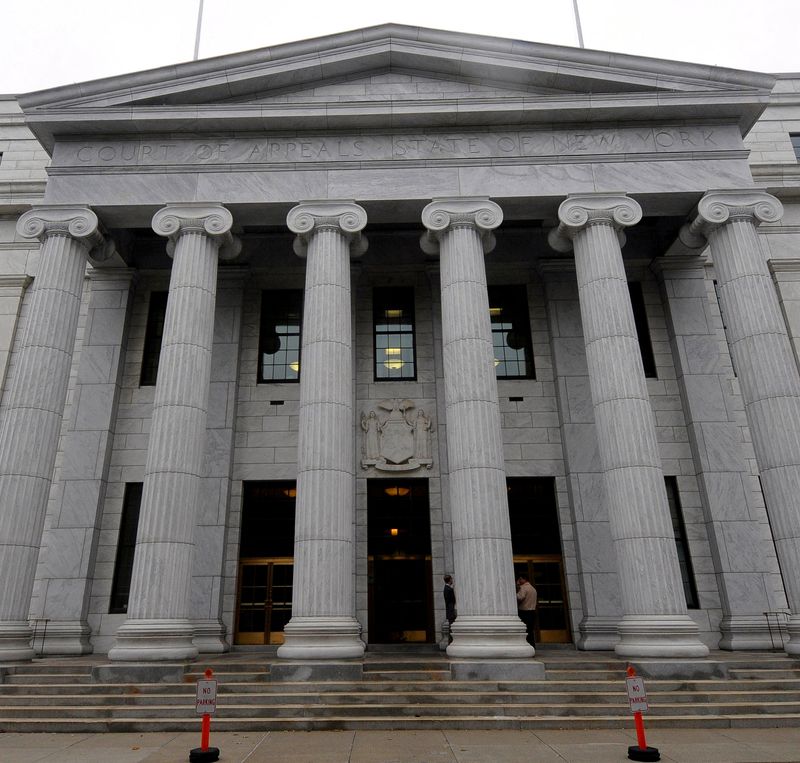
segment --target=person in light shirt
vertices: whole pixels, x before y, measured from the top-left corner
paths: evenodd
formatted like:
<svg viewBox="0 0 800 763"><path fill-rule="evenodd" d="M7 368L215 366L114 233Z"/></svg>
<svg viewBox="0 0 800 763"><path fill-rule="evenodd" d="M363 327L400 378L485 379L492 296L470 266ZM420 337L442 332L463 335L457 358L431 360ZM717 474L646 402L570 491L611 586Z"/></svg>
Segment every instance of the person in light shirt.
<svg viewBox="0 0 800 763"><path fill-rule="evenodd" d="M524 574L520 574L516 581L518 612L520 618L526 625L528 643L535 647L534 631L535 613L537 602L537 594L536 590L530 582L528 576Z"/></svg>

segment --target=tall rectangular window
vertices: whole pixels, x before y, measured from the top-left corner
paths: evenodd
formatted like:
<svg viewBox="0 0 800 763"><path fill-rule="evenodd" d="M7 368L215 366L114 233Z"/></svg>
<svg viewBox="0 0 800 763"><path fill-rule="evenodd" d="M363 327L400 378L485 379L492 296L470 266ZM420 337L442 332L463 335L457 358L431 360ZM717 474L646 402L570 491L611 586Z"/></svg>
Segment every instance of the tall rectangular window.
<svg viewBox="0 0 800 763"><path fill-rule="evenodd" d="M268 290L262 292L261 316L259 343L258 383L281 382L298 382L300 377L300 351L302 324L303 290Z"/></svg>
<svg viewBox="0 0 800 763"><path fill-rule="evenodd" d="M132 575L142 493L143 483L126 483L114 571L109 610L109 614L123 614L127 612Z"/></svg>
<svg viewBox="0 0 800 763"><path fill-rule="evenodd" d="M410 287L406 288L373 288L373 321L375 380L416 379L414 290Z"/></svg>
<svg viewBox="0 0 800 763"><path fill-rule="evenodd" d="M665 483L668 502L676 546L681 575L687 607L691 609L699 609L699 603L683 517L680 503L676 476L665 476Z"/></svg>
<svg viewBox="0 0 800 763"><path fill-rule="evenodd" d="M168 291L152 291L150 296L141 371L140 386L152 386L156 384L160 353L162 345L164 327L167 305Z"/></svg>
<svg viewBox="0 0 800 763"><path fill-rule="evenodd" d="M527 296L527 289L523 284L513 286L489 286L488 292L496 374L498 379L535 378Z"/></svg>
<svg viewBox="0 0 800 763"><path fill-rule="evenodd" d="M652 378L657 378L656 366L647 317L642 288L641 282L628 282L628 286L633 314L645 377Z"/></svg>
<svg viewBox="0 0 800 763"><path fill-rule="evenodd" d="M790 137L792 145L796 157L800 162L800 134L791 134Z"/></svg>

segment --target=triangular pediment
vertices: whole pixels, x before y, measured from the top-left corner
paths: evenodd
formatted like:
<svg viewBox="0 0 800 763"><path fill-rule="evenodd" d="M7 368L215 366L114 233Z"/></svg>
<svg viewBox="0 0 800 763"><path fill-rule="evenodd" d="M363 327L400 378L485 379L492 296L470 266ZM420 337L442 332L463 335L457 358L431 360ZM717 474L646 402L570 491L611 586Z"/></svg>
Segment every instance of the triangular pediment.
<svg viewBox="0 0 800 763"><path fill-rule="evenodd" d="M713 116L736 120L746 128L761 112L774 79L767 75L670 61L390 24L38 92L19 97L30 127L44 144L50 147L58 134L118 132L154 132L179 129L224 130L339 128L357 125L438 125L551 121L602 121L633 118L633 114L679 119Z"/></svg>
<svg viewBox="0 0 800 763"><path fill-rule="evenodd" d="M512 98L566 94L567 91L542 87L509 87L483 79L466 80L455 77L434 77L394 70L387 70L354 77L320 81L311 87L298 89L289 88L284 91L269 90L252 95L231 99L229 103L250 104L300 103L325 102L329 103L346 102L436 100L504 98Z"/></svg>

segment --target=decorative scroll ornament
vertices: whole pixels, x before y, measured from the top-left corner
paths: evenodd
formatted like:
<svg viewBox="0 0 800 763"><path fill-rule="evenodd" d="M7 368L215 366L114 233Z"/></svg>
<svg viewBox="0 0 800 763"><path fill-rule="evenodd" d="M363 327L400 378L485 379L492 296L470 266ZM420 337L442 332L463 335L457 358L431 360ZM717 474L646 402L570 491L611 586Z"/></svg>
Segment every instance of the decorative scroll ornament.
<svg viewBox="0 0 800 763"><path fill-rule="evenodd" d="M638 223L642 217L642 209L635 200L621 193L595 193L570 195L558 208L559 226L551 230L548 236L548 242L554 250L564 253L571 251L573 247L572 239L581 231L590 226L599 224L608 225L616 229L620 244L624 246L625 238L623 229Z"/></svg>
<svg viewBox="0 0 800 763"><path fill-rule="evenodd" d="M230 260L238 256L241 250L241 241L230 233L234 220L229 210L220 204L196 203L166 205L156 212L152 220L152 228L159 235L170 238L167 247L168 255L173 256L175 244L182 234L193 232L200 232L219 243L219 259Z"/></svg>
<svg viewBox="0 0 800 763"><path fill-rule="evenodd" d="M293 248L296 254L301 257L306 256L309 243L315 232L325 229L335 230L349 241L351 257L359 257L367 251L368 241L361 233L367 222L367 212L352 200L344 201L312 201L302 202L290 210L287 216L287 226L296 236Z"/></svg>
<svg viewBox="0 0 800 763"><path fill-rule="evenodd" d="M681 229L680 238L683 243L688 246L695 244L696 248L705 245L705 241L712 232L721 226L738 219L751 221L756 227L761 224L779 221L783 214L783 206L777 198L760 189L725 189L707 192L698 204L695 218Z"/></svg>
<svg viewBox="0 0 800 763"><path fill-rule="evenodd" d="M17 232L24 238L37 238L41 243L50 235L66 235L81 243L89 254L97 255L99 259L104 259L109 244L101 233L98 218L90 208L53 205L33 208L22 215L17 222Z"/></svg>
<svg viewBox="0 0 800 763"><path fill-rule="evenodd" d="M414 413L415 405L410 399L389 399L380 402L377 407L384 413L380 414L374 410L361 414L362 444L362 455L361 466L365 469L371 466L382 471L410 471L424 466L429 469L432 465L431 448L431 434L433 429L431 420L421 408Z"/></svg>
<svg viewBox="0 0 800 763"><path fill-rule="evenodd" d="M434 255L439 252L439 238L451 229L459 226L474 228L481 237L484 253L492 252L496 242L492 232L503 222L503 210L494 202L485 197L467 198L436 198L422 210L422 221L427 231L421 238L420 245L425 254Z"/></svg>

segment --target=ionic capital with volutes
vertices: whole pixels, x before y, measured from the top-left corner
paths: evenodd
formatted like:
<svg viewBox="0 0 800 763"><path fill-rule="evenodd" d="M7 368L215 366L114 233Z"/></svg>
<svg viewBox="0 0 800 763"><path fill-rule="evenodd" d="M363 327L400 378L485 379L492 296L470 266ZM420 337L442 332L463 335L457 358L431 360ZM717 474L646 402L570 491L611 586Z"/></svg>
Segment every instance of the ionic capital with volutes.
<svg viewBox="0 0 800 763"><path fill-rule="evenodd" d="M241 249L241 241L231 234L233 218L229 210L221 204L195 203L185 203L183 204L170 204L157 211L152 220L152 228L157 234L168 238L167 253L173 257L175 245L180 237L188 233L202 233L219 246L219 259L230 260L238 256Z"/></svg>
<svg viewBox="0 0 800 763"><path fill-rule="evenodd" d="M635 200L621 193L595 193L570 195L559 207L558 214L559 226L551 230L548 236L548 242L554 250L565 253L572 250L574 237L582 231L594 225L606 225L616 229L622 247L625 240L623 229L638 224L642 217L641 207Z"/></svg>
<svg viewBox="0 0 800 763"><path fill-rule="evenodd" d="M102 235L97 215L90 208L61 205L36 206L21 215L16 224L17 233L24 238L35 238L43 243L49 236L67 236L85 247L87 255L98 261L106 259L113 251L113 243Z"/></svg>
<svg viewBox="0 0 800 763"><path fill-rule="evenodd" d="M756 188L740 190L730 189L708 191L698 204L694 218L681 229L680 238L685 245L701 248L713 231L724 225L737 220L749 221L755 226L765 223L776 222L780 220L783 214L783 206L779 200L765 191Z"/></svg>
<svg viewBox="0 0 800 763"><path fill-rule="evenodd" d="M361 233L367 222L367 212L352 200L341 201L315 201L301 202L287 214L287 226L296 236L293 249L299 257L306 257L309 241L314 235L323 230L334 230L347 239L352 257L358 257L367 250L368 241Z"/></svg>
<svg viewBox="0 0 800 763"><path fill-rule="evenodd" d="M462 227L472 228L479 233L483 246L484 254L492 251L495 245L495 239L492 232L503 222L503 213L501 208L486 197L475 197L465 198L436 198L422 210L422 221L427 231L422 237L420 244L423 251L427 254L433 255L439 253L439 242L442 235L455 228Z"/></svg>

